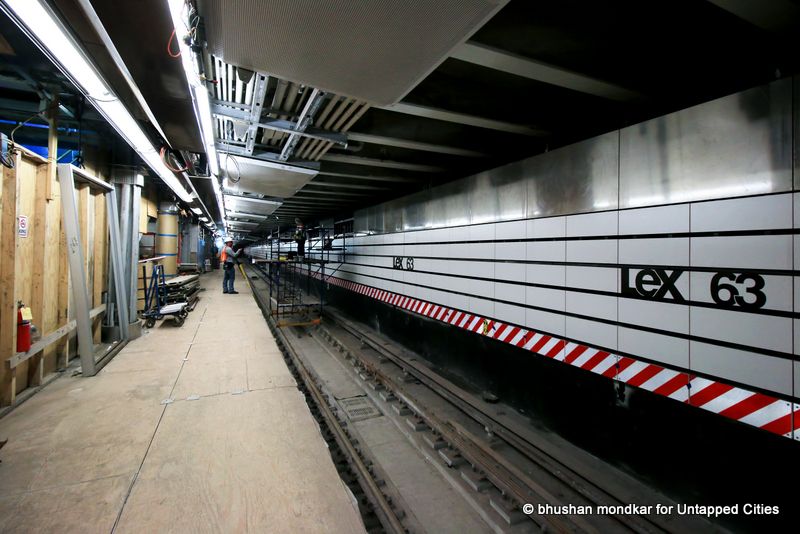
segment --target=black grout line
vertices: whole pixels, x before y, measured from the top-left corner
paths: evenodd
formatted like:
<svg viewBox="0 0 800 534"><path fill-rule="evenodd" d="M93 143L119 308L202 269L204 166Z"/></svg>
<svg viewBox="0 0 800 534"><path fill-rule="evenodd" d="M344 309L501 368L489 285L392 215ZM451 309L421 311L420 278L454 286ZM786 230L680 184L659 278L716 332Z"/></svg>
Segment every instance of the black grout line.
<svg viewBox="0 0 800 534"><path fill-rule="evenodd" d="M123 512L135 484L139 476L153 443L168 406L168 404L163 406L162 412L156 425L148 444L142 459L124 497L123 501L111 530L112 534L116 531ZM180 366L179 371L172 385L169 395L170 398L174 391L183 369L194 341L196 337L203 319L208 309L207 305L196 328L192 341L188 347Z"/></svg>

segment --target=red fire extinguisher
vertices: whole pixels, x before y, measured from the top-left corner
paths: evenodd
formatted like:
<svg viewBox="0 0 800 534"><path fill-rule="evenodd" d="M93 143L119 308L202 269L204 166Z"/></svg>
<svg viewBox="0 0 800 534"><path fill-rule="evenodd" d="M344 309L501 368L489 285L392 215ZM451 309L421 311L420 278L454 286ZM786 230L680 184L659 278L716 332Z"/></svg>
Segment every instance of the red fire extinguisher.
<svg viewBox="0 0 800 534"><path fill-rule="evenodd" d="M16 348L17 352L27 352L31 346L31 322L30 311L24 305L22 301L18 301L18 318L17 341Z"/></svg>

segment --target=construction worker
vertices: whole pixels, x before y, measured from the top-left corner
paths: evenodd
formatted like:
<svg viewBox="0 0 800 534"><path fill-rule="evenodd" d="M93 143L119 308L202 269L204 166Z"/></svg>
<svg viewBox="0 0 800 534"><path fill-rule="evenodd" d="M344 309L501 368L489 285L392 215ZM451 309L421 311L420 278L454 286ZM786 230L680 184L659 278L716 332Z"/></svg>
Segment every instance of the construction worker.
<svg viewBox="0 0 800 534"><path fill-rule="evenodd" d="M227 237L219 255L220 261L223 267L223 294L238 294L238 292L234 290L235 268L235 259L241 253L241 249L238 251L234 251L233 246L233 240L231 237Z"/></svg>

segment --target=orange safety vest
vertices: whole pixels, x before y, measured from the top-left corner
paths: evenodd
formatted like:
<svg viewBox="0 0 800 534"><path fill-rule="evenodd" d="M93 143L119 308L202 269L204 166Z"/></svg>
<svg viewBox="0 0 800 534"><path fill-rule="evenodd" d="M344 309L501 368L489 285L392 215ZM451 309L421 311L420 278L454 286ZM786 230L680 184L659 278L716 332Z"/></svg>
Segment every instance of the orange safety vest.
<svg viewBox="0 0 800 534"><path fill-rule="evenodd" d="M220 259L221 263L225 264L227 257L227 253L226 251L227 245L224 245L222 250L220 252Z"/></svg>

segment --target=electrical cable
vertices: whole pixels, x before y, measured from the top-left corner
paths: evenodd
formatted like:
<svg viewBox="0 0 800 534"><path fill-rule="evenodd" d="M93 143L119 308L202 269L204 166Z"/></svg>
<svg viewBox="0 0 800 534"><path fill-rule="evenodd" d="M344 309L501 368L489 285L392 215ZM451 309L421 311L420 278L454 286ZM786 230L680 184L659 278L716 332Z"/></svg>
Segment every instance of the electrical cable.
<svg viewBox="0 0 800 534"><path fill-rule="evenodd" d="M171 166L166 156L169 149L165 146L162 146L159 152L162 161L168 169L176 173L186 172L189 168L188 164L182 168L175 168Z"/></svg>
<svg viewBox="0 0 800 534"><path fill-rule="evenodd" d="M0 163L7 168L13 169L15 165L13 154L15 151L16 142L14 137L17 131L36 117L40 117L43 112L39 111L18 124L12 130L9 135L10 141L7 152L6 154L0 154Z"/></svg>
<svg viewBox="0 0 800 534"><path fill-rule="evenodd" d="M176 29L173 29L171 33L170 37L167 43L167 47L166 49L169 56L173 58L177 58L181 56L181 52L179 47L177 54L172 53L172 43L176 36Z"/></svg>
<svg viewBox="0 0 800 534"><path fill-rule="evenodd" d="M9 147L8 153L9 155L4 154L0 154L0 163L7 168L12 169L15 167L15 162L13 156L11 156L12 149Z"/></svg>
<svg viewBox="0 0 800 534"><path fill-rule="evenodd" d="M9 136L12 144L12 150L15 143L14 136L17 130L35 118L41 116L42 112L41 111L34 114L28 118L24 121L19 123L11 132Z"/></svg>
<svg viewBox="0 0 800 534"><path fill-rule="evenodd" d="M226 153L226 162L225 167L226 175L228 175L228 179L230 183L238 183L241 178L241 170L238 161L234 158L231 157L230 153ZM237 170L237 177L235 180L230 177L228 170L228 163L227 163L229 159L233 160Z"/></svg>

